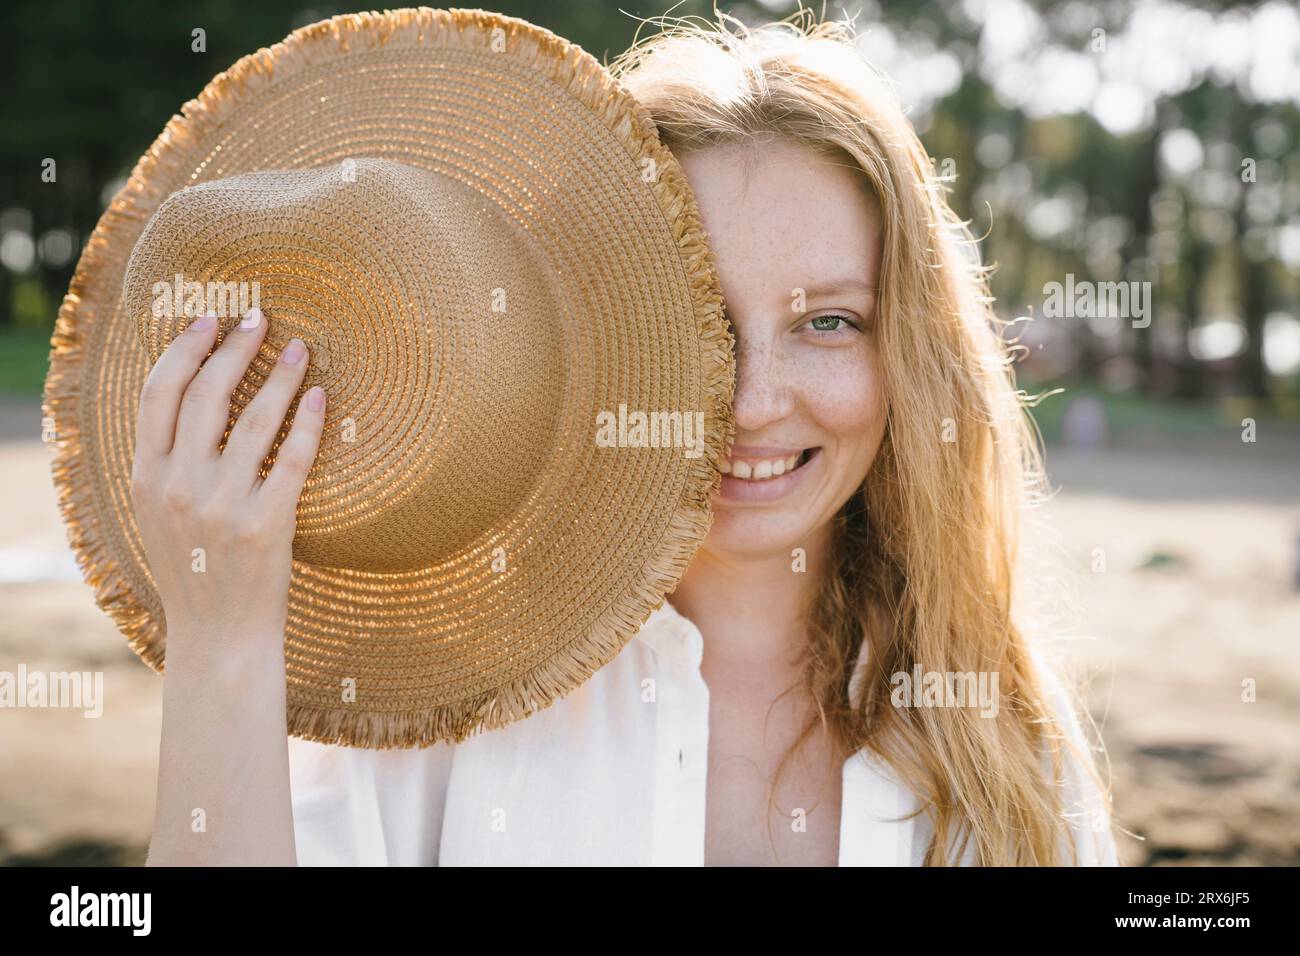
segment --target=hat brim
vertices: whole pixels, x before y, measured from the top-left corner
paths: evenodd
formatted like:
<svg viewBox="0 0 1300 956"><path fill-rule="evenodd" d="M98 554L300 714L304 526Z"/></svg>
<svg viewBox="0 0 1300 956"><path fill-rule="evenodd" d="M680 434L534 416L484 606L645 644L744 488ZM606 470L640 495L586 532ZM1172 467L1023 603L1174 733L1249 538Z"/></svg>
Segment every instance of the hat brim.
<svg viewBox="0 0 1300 956"><path fill-rule="evenodd" d="M565 449L517 516L450 560L416 571L379 575L294 562L285 639L289 733L307 739L369 748L423 746L503 726L553 704L611 661L675 586L711 524L710 503L732 435L733 353L713 260L686 180L646 114L595 60L576 46L524 21L483 12L418 9L337 17L299 30L220 74L166 126L100 220L83 253L56 323L44 411L56 448L53 473L71 544L97 599L142 659L161 672L165 654L164 616L144 555L129 495L136 407L149 366L121 300L123 274L134 244L157 205L184 186L245 172L318 166L360 156L390 159L453 176L477 189L534 236L572 302L572 434L589 436ZM622 405L635 409L704 412L704 454L691 458L676 448L597 448L593 411ZM508 574L491 565L498 553L507 554Z"/></svg>

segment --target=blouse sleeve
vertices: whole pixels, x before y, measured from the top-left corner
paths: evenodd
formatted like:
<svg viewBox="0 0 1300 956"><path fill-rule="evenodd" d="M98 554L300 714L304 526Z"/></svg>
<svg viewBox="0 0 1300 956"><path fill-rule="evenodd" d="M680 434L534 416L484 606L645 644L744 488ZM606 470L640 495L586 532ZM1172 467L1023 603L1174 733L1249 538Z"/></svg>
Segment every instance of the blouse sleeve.
<svg viewBox="0 0 1300 956"><path fill-rule="evenodd" d="M447 742L420 749L368 750L289 737L291 799L298 864L304 866L436 866L454 745Z"/></svg>
<svg viewBox="0 0 1300 956"><path fill-rule="evenodd" d="M1062 807L1070 830L1063 838L1063 859L1070 860L1069 843L1073 843L1078 866L1118 866L1118 861L1107 797L1081 758L1091 764L1092 747L1084 732L1073 702L1064 682L1052 666L1042 666L1039 671L1061 730L1073 748L1062 741L1061 753L1065 779L1059 781L1062 792Z"/></svg>

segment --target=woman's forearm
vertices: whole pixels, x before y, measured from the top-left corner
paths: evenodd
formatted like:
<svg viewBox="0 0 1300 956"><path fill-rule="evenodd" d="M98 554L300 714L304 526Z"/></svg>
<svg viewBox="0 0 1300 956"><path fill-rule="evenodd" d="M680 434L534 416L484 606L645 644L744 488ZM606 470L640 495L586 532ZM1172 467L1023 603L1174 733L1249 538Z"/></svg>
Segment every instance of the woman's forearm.
<svg viewBox="0 0 1300 956"><path fill-rule="evenodd" d="M282 640L204 641L191 639L175 643L187 650L167 656L155 824L147 865L296 865L287 747L285 668ZM197 661L204 647L223 649L221 660ZM228 653L234 643L242 647L238 654Z"/></svg>

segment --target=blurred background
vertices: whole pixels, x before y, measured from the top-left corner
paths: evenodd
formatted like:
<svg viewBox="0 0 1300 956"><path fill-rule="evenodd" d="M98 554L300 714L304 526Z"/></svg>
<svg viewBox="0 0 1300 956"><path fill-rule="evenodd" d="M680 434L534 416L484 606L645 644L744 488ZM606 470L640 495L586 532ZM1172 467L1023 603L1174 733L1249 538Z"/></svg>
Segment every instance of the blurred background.
<svg viewBox="0 0 1300 956"><path fill-rule="evenodd" d="M1055 494L1045 512L1070 580L1062 582L1058 646L1083 679L1113 785L1123 861L1129 864L1300 864L1300 155L1300 13L1294 3L977 0L859 1L814 8L832 18L855 13L864 55L889 75L993 274L997 309L1020 343L1019 383L1034 398ZM142 863L152 821L162 685L98 611L65 545L41 440L40 400L54 318L82 248L107 204L168 118L218 71L300 26L358 7L324 2L9 2L0 11L0 89L5 90L0 158L0 556L0 669L103 670L108 706L98 720L57 710L0 710L0 863ZM608 62L634 40L641 16L710 16L712 1L497 0L484 6L546 26ZM1149 282L1149 311L1054 308L1053 284ZM749 24L788 16L796 6L783 0L718 1L718 8Z"/></svg>

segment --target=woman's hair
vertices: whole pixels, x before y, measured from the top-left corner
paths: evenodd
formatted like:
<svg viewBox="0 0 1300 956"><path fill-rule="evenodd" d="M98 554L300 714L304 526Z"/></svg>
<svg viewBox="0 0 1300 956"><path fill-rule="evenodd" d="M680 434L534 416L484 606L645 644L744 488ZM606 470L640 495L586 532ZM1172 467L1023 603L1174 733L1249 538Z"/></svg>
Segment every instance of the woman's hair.
<svg viewBox="0 0 1300 956"><path fill-rule="evenodd" d="M851 23L820 22L803 9L792 19L751 29L722 14L716 24L660 19L662 31L633 45L611 65L616 75L650 113L667 147L679 154L720 145L782 137L859 168L880 212L882 253L875 325L888 410L884 439L865 483L837 514L833 566L808 617L810 648L804 678L818 710L786 758L822 723L841 761L865 746L884 760L919 797L934 826L925 864L954 864L973 846L979 865L1047 865L1071 862L1070 816L1061 795L1065 716L1049 705L1051 673L1041 667L1012 614L1019 511L1046 489L1037 439L1010 367L1010 355L969 230L951 211L933 165L888 83L858 52ZM891 702L891 677L919 672L998 674L998 714L990 719L973 707L895 707ZM849 699L853 666L863 639L871 643L859 699ZM1069 748L1095 780L1090 756Z"/></svg>

